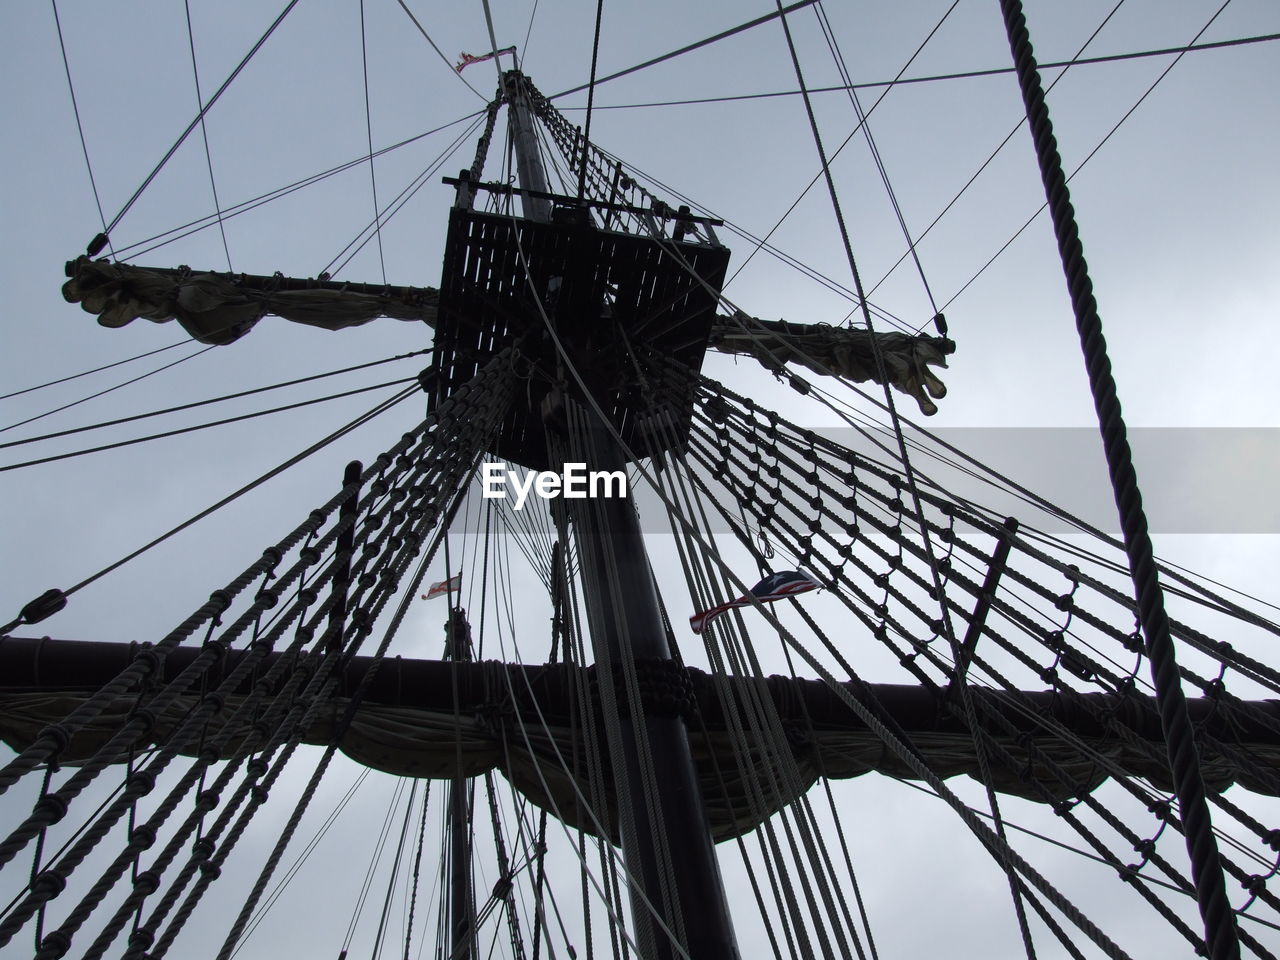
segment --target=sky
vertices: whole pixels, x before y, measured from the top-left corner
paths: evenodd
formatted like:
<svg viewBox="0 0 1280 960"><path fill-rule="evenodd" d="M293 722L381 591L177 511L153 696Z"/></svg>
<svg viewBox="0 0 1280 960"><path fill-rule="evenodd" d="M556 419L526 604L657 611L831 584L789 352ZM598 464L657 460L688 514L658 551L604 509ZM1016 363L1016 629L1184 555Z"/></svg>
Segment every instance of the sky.
<svg viewBox="0 0 1280 960"><path fill-rule="evenodd" d="M1278 426L1268 328L1280 298L1276 105L1280 47L1272 41L1187 54L1131 113L1171 56L1074 67L1048 95L1066 168L1086 163L1070 184L1142 482L1159 508L1153 519L1159 555L1273 603L1278 520L1268 492ZM452 190L438 181L471 163L473 133L381 231L339 270L343 250L373 217L370 169L367 163L226 222L226 246L215 227L152 250L148 238L211 212L210 165L223 208L421 133L444 129L376 159L373 178L383 205L447 150L494 88L490 63L451 72L394 0L365 0L368 118L358 3L301 2L207 115L208 158L197 128L111 232L112 248L136 264L239 271L436 286ZM84 161L87 153L105 219L113 219L197 111L187 23L181 5L64 3L57 6L85 142L83 152L50 6L10 3L0 14L0 117L4 131L1 392L18 391L182 341L182 330L141 320L112 331L61 298L62 268L103 227ZM838 154L831 167L858 266L873 303L916 330L941 307L958 348L942 377L949 391L928 427L971 442L1016 477L1057 480L1064 496L1099 482L1101 461L1087 434L1095 419L1052 233L1043 214L972 280L1044 201L1029 138L1021 129L917 246L929 290L909 262L886 190L860 137ZM373 405L368 394L221 428L0 474L6 549L0 607L5 620L44 589L81 581ZM756 236L773 229L820 168L802 101L794 96L642 107L797 89L782 30L775 22L598 87L592 140ZM873 775L836 786L882 954L1000 955L1020 949L1003 879L937 799ZM413 400L76 595L63 613L21 633L124 642L157 638L337 487L348 459L371 460L421 415ZM1022 108L1013 77L1003 74L896 86L875 106L870 125L905 222L917 238L1018 124ZM0 434L1 443L423 349L431 340L424 327L387 320L335 334L267 318L248 336L121 389ZM373 775L342 822L341 845L322 848L279 928L257 932L239 956L334 949L396 781ZM1159 3L1127 0L1105 21L1086 56L1158 49L1202 42L1280 32L1280 10L1265 1ZM492 2L498 45L517 44L526 74L549 96L589 77L594 3ZM598 72L611 74L770 11L767 4L603 4ZM893 79L951 4L831 5L826 10L855 83ZM1174 956L1180 944L1136 898L1118 899L1109 873L1030 839L1018 847L1098 915L1134 957ZM759 318L840 324L853 307L848 300L761 253L725 289L732 302ZM1010 61L997 4L961 0L904 74L917 77L1005 67ZM192 2L190 13L201 90L207 99L277 14L268 4ZM778 226L771 243L846 287L852 280L828 197L820 182ZM4 399L0 425L18 424L196 351L187 346L60 385ZM1116 5L1029 3L1028 22L1040 61L1070 60ZM704 371L803 426L834 428L840 423L745 360L711 355ZM490 48L482 4L408 4L448 60ZM791 17L806 82L815 88L840 82L811 10ZM128 427L3 449L2 466L142 434ZM435 656L444 608L417 605L392 653ZM857 123L847 96L823 92L813 102L825 146L832 153ZM908 682L890 658L849 636L868 680ZM519 658L536 663L546 657L545 619L522 615ZM673 563L657 562L659 584L674 610L690 604ZM360 771L341 761L316 803L327 811ZM747 890L735 853L720 851L733 901ZM536 610L534 576L514 569L511 590ZM745 957L761 934L747 909L736 918ZM815 616L838 629L841 614L830 597L814 597ZM1040 807L1013 801L1011 815L1053 829ZM374 372L383 379L414 375L422 361L406 360ZM583 92L555 101L573 122L582 123ZM335 923L299 923L309 904L324 903ZM30 796L0 799L0 819L11 823ZM723 229L735 271L751 246ZM259 397L217 408L225 417L265 407ZM1275 801L1239 800L1275 826ZM1070 430L1072 456L1046 468L1044 450L1063 448ZM670 537L651 535L653 556L672 558ZM501 138L495 138L486 175L500 176ZM319 388L283 392L280 403L322 395ZM337 381L348 388L379 382L369 372ZM955 784L970 803L983 799L974 784ZM265 819L254 826L262 843L278 828ZM355 943L369 950L373 934L366 920ZM867 400L847 394L859 412L877 414ZM884 90L859 92L866 110ZM157 430L213 418L187 416ZM192 938L218 927L200 919ZM730 564L749 561L726 545ZM1280 932L1258 934L1279 949ZM439 558L427 579L446 576Z"/></svg>

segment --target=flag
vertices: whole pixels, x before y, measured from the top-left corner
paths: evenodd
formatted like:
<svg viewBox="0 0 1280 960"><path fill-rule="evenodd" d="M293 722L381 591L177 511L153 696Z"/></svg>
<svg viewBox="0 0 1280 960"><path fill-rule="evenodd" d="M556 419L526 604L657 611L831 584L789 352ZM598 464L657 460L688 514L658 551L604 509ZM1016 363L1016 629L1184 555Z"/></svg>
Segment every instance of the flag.
<svg viewBox="0 0 1280 960"><path fill-rule="evenodd" d="M426 593L422 595L422 599L428 600L452 592L457 592L460 588L462 572L455 576L431 585Z"/></svg>
<svg viewBox="0 0 1280 960"><path fill-rule="evenodd" d="M821 588L821 584L809 574L793 571L781 571L767 577L750 590L749 596L743 596L695 614L688 619L694 632L700 634L712 619L731 609L750 605L752 596L757 601L763 603L771 602Z"/></svg>
<svg viewBox="0 0 1280 960"><path fill-rule="evenodd" d="M461 59L455 66L456 72L460 74L465 67L478 62L483 62L505 53L515 54L516 50L515 45L510 47L494 51L478 56L473 56L463 51L460 55Z"/></svg>

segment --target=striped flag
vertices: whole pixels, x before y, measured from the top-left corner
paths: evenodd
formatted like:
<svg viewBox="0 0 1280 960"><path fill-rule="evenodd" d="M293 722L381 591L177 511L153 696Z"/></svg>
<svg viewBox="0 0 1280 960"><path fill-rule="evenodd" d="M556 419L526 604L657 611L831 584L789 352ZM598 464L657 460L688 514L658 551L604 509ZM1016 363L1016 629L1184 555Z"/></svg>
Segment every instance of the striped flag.
<svg viewBox="0 0 1280 960"><path fill-rule="evenodd" d="M426 593L422 595L422 599L428 600L452 592L456 592L460 590L461 580L461 572L455 576L431 585Z"/></svg>
<svg viewBox="0 0 1280 960"><path fill-rule="evenodd" d="M757 601L763 603L771 602L821 588L821 584L809 574L793 571L783 571L770 575L750 590L749 596L743 596L695 614L689 618L691 627L695 633L700 634L712 619L731 609L750 605L752 596Z"/></svg>
<svg viewBox="0 0 1280 960"><path fill-rule="evenodd" d="M506 53L514 55L516 51L515 45L509 47L494 51L478 56L474 56L464 52L460 54L461 59L455 66L456 72L460 74L464 68L474 63L483 62Z"/></svg>

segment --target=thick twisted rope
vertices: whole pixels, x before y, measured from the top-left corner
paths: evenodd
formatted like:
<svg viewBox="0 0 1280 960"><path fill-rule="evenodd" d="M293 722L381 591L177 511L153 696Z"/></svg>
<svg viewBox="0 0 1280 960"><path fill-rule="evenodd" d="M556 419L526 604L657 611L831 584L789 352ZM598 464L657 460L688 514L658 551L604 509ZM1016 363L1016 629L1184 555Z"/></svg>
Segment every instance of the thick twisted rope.
<svg viewBox="0 0 1280 960"><path fill-rule="evenodd" d="M1134 584L1163 729L1184 828L1199 909L1204 922L1209 953L1213 960L1234 960L1240 956L1239 943L1211 821L1192 728L1180 682L1174 649L1126 432L1077 225L1020 0L1001 0L1001 7L1045 189L1082 346Z"/></svg>

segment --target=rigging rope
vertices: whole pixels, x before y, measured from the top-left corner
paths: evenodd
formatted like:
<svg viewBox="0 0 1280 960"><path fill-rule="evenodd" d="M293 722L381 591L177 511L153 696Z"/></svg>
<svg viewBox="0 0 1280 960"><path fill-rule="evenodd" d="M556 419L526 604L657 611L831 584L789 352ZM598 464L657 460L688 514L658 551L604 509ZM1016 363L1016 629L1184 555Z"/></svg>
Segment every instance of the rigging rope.
<svg viewBox="0 0 1280 960"><path fill-rule="evenodd" d="M395 886L398 879L400 865L405 849L405 843L412 819L414 799L416 795L417 779L410 782L410 790L394 860L388 875L388 882L378 927L374 940L372 955L376 957L380 954L385 932L386 934Z"/></svg>
<svg viewBox="0 0 1280 960"><path fill-rule="evenodd" d="M1049 836L1006 820L1006 825L1012 829L1077 855L1088 860L1109 865L1109 861L1085 850L1071 846ZM1181 894L1190 899L1194 899L1194 887L1174 884L1147 876L1146 882L1172 892ZM907 779L894 777L899 783L930 796L937 796L926 787ZM1263 926L1280 931L1280 926L1247 913L1237 912L1238 916L1255 922ZM990 814L978 809L970 807L971 811L981 817L990 818ZM1259 956L1268 956L1265 952L1259 951Z"/></svg>
<svg viewBox="0 0 1280 960"><path fill-rule="evenodd" d="M213 167L205 117L203 97L201 91L189 0L184 0L184 8L194 84L197 100L197 107L200 112L200 127L213 200L223 247L227 262L228 272L234 272L219 200Z"/></svg>
<svg viewBox="0 0 1280 960"><path fill-rule="evenodd" d="M466 79L462 77L460 71L456 70L453 64L441 50L403 0L396 0L419 32L449 69L451 73L455 76L477 96L484 100L488 99L472 86Z"/></svg>
<svg viewBox="0 0 1280 960"><path fill-rule="evenodd" d="M365 163L369 156L363 152L358 157L255 197L238 203L221 212L224 220L234 217ZM116 250L117 259L127 254L131 259L148 253L207 228L216 222L217 213L207 215ZM375 157L379 157L469 120L473 120L483 114L482 110L464 116L450 122L397 142L373 152Z"/></svg>
<svg viewBox="0 0 1280 960"><path fill-rule="evenodd" d="M211 428L314 405L403 384L417 382L417 377L407 377L302 401L158 433L17 463L0 466L0 472L64 460L89 454L107 451L137 444L191 433Z"/></svg>
<svg viewBox="0 0 1280 960"><path fill-rule="evenodd" d="M588 99L583 136L583 155L580 166L577 194L580 203L585 195L587 171L587 152L590 143L591 123L595 89L603 4L603 0L597 0L597 4L588 91Z"/></svg>
<svg viewBox="0 0 1280 960"><path fill-rule="evenodd" d="M429 180L431 176L453 156L471 134L478 128L486 112L481 111L469 117L474 121L419 174L409 182L393 200L380 212L375 209L375 218L367 225L319 271L318 276L324 276L341 272L372 238L380 234L381 225L396 215Z"/></svg>
<svg viewBox="0 0 1280 960"><path fill-rule="evenodd" d="M405 359L426 355L431 352L431 347L377 360L255 388L130 416L9 442L0 444L0 449L8 448L107 427L119 425L166 414L186 410L314 381Z"/></svg>
<svg viewBox="0 0 1280 960"><path fill-rule="evenodd" d="M552 332L553 338L554 336L554 332ZM644 472L642 469L641 472ZM669 507L669 504L668 505Z"/></svg>
<svg viewBox="0 0 1280 960"><path fill-rule="evenodd" d="M408 915L406 923L404 960L409 960L420 879L420 870L425 838L426 824L431 785L429 780L425 785L416 851L413 862L411 887L408 906Z"/></svg>
<svg viewBox="0 0 1280 960"><path fill-rule="evenodd" d="M51 4L65 73L81 146L92 191L104 234L109 233L90 159L73 83L59 14L56 0L51 0Z"/></svg>
<svg viewBox="0 0 1280 960"><path fill-rule="evenodd" d="M918 240L912 237L886 168L856 91L852 87L849 73L834 33L827 18L823 4L819 2L814 8L827 43L842 80L849 86L848 95L869 150L886 191L889 200L928 299L936 318L939 310L918 254ZM955 7L954 2L947 12L948 15Z"/></svg>
<svg viewBox="0 0 1280 960"><path fill-rule="evenodd" d="M836 684L834 677L758 600L748 594L748 599L781 633L787 641L833 689L839 698L851 707L903 761L944 795L964 822L1000 862L1009 862L1111 957L1126 956L1107 936L1002 840L962 809L962 805L937 776L887 727L853 699L849 692ZM637 459L586 385L559 337L539 298L535 296L534 305L539 310L548 333L569 374L582 392L596 418L619 445L629 461ZM725 577L745 593L746 585L725 565L685 518L679 517L681 524L704 552L718 562ZM673 503L663 493L650 472L637 463L637 469L668 509L674 511ZM526 275L530 271L522 251L518 251ZM861 683L852 672L851 676L861 688Z"/></svg>
<svg viewBox="0 0 1280 960"><path fill-rule="evenodd" d="M228 692L234 689L290 622L292 616L278 622L263 644L258 644L225 676L217 692L203 695L197 708L188 714L144 770L130 775L125 792L98 820L90 831L58 863L51 872L64 880L106 834L113 823L133 808L134 801L153 789L156 775L195 735L204 736L204 719L220 709ZM59 807L65 811L66 805L106 764L118 759L121 748L156 723L156 717L190 685L195 673L204 674L199 661L207 668L238 630L243 630L259 611L272 605L264 588L253 607L214 645L207 644L199 659L178 676L162 693L148 701L146 711L133 710L129 722L58 791ZM70 943L70 937L113 886L137 853L154 841L154 827L168 817L183 794L203 778L203 769L219 755L219 748L232 734L228 725L201 754L201 762L189 770L149 821L146 832L133 833L129 846L88 893L61 928L49 937L40 956L60 956ZM217 793L235 769L228 765L212 791L203 792L196 809L159 859L161 863L172 857L187 834L198 826L210 799L215 806ZM22 914L11 918L0 930L5 937L17 929L34 906L59 894L62 887L43 883L35 885ZM109 928L111 938L131 912L131 904L154 889L149 884L136 886L130 901L121 907ZM248 711L270 686L261 686L239 706L240 711ZM285 693L308 676L299 669L286 682ZM22 842L25 824L4 843L8 848ZM290 703L287 695L272 701L268 713ZM268 674L268 678L281 676L284 665L281 661ZM37 809L28 823L47 817L49 811ZM279 553L264 557L271 568L279 561ZM301 630L292 645L295 650L304 642ZM295 606L293 616L302 609Z"/></svg>
<svg viewBox="0 0 1280 960"><path fill-rule="evenodd" d="M943 208L930 222L917 239L918 244L956 204L1024 125L1026 117L1022 114L1009 132ZM1082 54L1093 42L1122 6L1126 0L1117 0L1117 2L1077 50L1075 55L1054 79L1047 89L1046 93L1050 92L1066 77L1072 66L1082 62ZM869 295L874 293L892 275L908 255L905 251L870 289ZM954 297L942 308L945 309L956 298ZM1014 67L1005 68L1005 72L1013 72Z"/></svg>
<svg viewBox="0 0 1280 960"><path fill-rule="evenodd" d="M772 705L757 695L740 704L722 693L721 699L735 708L730 716L739 778L750 786L748 797L754 818L761 821L761 847L775 892L781 880L785 904L782 916L789 942L794 927L802 955L811 955L807 927L801 914L772 824L765 818L768 811L777 809L793 862L798 866L805 903L810 904L815 928L824 956L832 956L832 946L820 916L809 873L805 869L800 853L808 854L824 907L834 922L832 929L843 957L850 952L837 916L826 874L832 871L820 844L815 843L803 813L794 824L786 809L787 801L804 790L788 741ZM739 640L736 632L728 632L731 645L722 650L713 644L722 632L703 633L703 641L718 678L727 677L726 662L738 675L759 676L763 673L752 649ZM680 447L669 426L663 428L667 462L659 478L664 480L670 500L680 502L706 535L711 531L702 501L690 495L683 474L669 452ZM718 582L706 574L688 537L676 528L672 517L672 531L678 545L685 544L680 553L691 595L699 607L725 599ZM743 761L759 750L763 762L758 764L769 784L770 803L755 783L755 770L748 772ZM652 407L655 402L654 388L628 343L632 363L645 386L645 399ZM843 914L859 958L865 956L846 909ZM741 634L746 635L740 612L733 615ZM751 717L740 716L740 708L746 708ZM804 842L797 840L795 827ZM724 779L718 778L723 792Z"/></svg>
<svg viewBox="0 0 1280 960"><path fill-rule="evenodd" d="M351 917L341 944L340 955L345 955L350 947L356 931L375 877L377 866L383 855L387 838L393 822L394 812L404 786L405 778L398 778L395 782L394 790L381 826L375 839L367 868L354 904ZM253 928L249 928L239 939L232 956L244 946Z"/></svg>
<svg viewBox="0 0 1280 960"><path fill-rule="evenodd" d="M531 35L535 18L537 13L539 0L534 0L523 44L520 49L525 52L522 55L520 63L523 64L523 58L528 56L529 42ZM535 952L535 960L536 960L536 950Z"/></svg>
<svg viewBox="0 0 1280 960"><path fill-rule="evenodd" d="M374 217L374 232L377 239L378 253L383 285L387 283L386 267L381 234L381 223L378 200L372 136L372 125L369 86L365 7L365 0L359 0L359 11L362 71L368 154L368 159Z"/></svg>
<svg viewBox="0 0 1280 960"><path fill-rule="evenodd" d="M6 394L0 395L0 400L8 399L93 374L179 347L196 341L189 337L181 341L98 367L22 389Z"/></svg>
<svg viewBox="0 0 1280 960"><path fill-rule="evenodd" d="M35 623L65 606L67 598L225 506L383 413L419 391L414 387L405 390L367 411L325 437L176 526L104 568L64 590L54 589L31 603L20 612L19 616L0 628L0 633L6 632L21 623Z"/></svg>
<svg viewBox="0 0 1280 960"><path fill-rule="evenodd" d="M822 176L821 169L813 177L789 207L723 284L722 288L729 286L790 215ZM954 0L899 70L894 82L902 76L946 22L958 4L959 0ZM893 87L891 82L864 114L859 109L857 125L834 152L831 157L833 161L861 129L865 129L868 119L880 105Z"/></svg>
<svg viewBox="0 0 1280 960"><path fill-rule="evenodd" d="M105 395L138 382L208 352L213 347L209 346L198 350L177 360L115 385L37 415L0 428L0 433L28 424Z"/></svg>
<svg viewBox="0 0 1280 960"><path fill-rule="evenodd" d="M594 83L600 85L658 64L717 42L773 20L785 14L799 10L818 1L816 0L798 0L779 12L770 13L738 26L623 70L598 79ZM590 88L588 83L564 90L546 98L550 101Z"/></svg>
<svg viewBox="0 0 1280 960"><path fill-rule="evenodd" d="M762 487L757 479L754 484L748 481L748 490L753 490L757 495ZM718 466L713 462L709 462L707 467L711 469L718 475L723 475L723 468ZM839 494L828 493L828 497L837 498ZM774 422L777 422L777 417L772 415ZM740 493L740 495L749 495L744 493ZM1123 602L1123 598L1121 598L1121 602ZM972 589L978 589L976 588L969 588ZM762 521L764 516L762 515ZM795 548L799 550L799 547ZM804 548L807 550L809 548Z"/></svg>
<svg viewBox="0 0 1280 960"><path fill-rule="evenodd" d="M1128 553L1173 773L1177 783L1180 808L1210 955L1215 960L1230 960L1239 956L1239 945L1206 800L1192 728L1186 710L1157 571L1117 395L1068 188L1044 98L1020 0L1000 0L1070 292Z"/></svg>
<svg viewBox="0 0 1280 960"><path fill-rule="evenodd" d="M322 841L347 805L371 773L370 768L364 767L346 792L338 802L294 861L253 918L233 956L242 948L296 876L311 854Z"/></svg>
<svg viewBox="0 0 1280 960"><path fill-rule="evenodd" d="M708 452L703 464L720 475L730 463L745 474L744 486L739 488L739 496L747 498L752 490L768 489L761 486L760 467L748 464L747 459L756 462L751 456L741 460L724 448L725 440L722 425L726 422L722 413L716 413L716 432L699 428L697 435L706 438L705 448ZM1061 572L1075 584L1085 583L1127 611L1132 610L1132 602L1119 591L1102 583L1082 575L1078 569L1066 565L1025 544L1020 544L1020 549L1032 557ZM975 514L965 514L958 503L945 500L931 494L925 496L926 502L950 518L963 517L966 522L979 529L995 529L988 521L982 520ZM1225 661L1236 656L1231 648L1215 644L1207 638L1198 635L1183 625L1174 623L1180 635L1195 640L1199 648L1209 654ZM1073 613L1091 626L1103 630L1116 641L1133 650L1131 638L1124 632L1111 627L1082 608L1071 606ZM1011 567L1006 575L1035 592L1046 601L1061 604L1062 599L1035 580L1024 575ZM820 525L816 516L809 521L810 527L831 543L842 559L840 568L848 559L859 565L863 562L847 547L843 547ZM773 505L766 504L762 507L757 497L750 500L753 510L758 513L761 523L782 522ZM898 487L894 475L883 468L855 457L854 461L862 470L871 472ZM828 501L838 504L843 500L840 491L820 482L821 498L812 501L815 508ZM790 440L785 434L779 437L775 425L786 422L771 414L772 427L770 436L787 442L795 452L805 452L804 442L800 439ZM892 495L881 494L863 487L864 492L869 492L883 503L890 515L901 514L901 505L892 500ZM894 530L874 516L859 510L857 516L888 536L894 536ZM775 479L781 478L795 490L802 503L807 497L802 488L796 485L792 474L784 474L774 468L771 472ZM997 607L1016 622L1030 629L1032 623L998 600ZM1183 669L1182 674L1205 689L1206 693L1217 696L1215 685ZM850 456L849 452L825 440L822 445L841 462ZM962 539L958 544L985 564L986 559ZM717 397L732 397L735 402L748 403L717 386ZM948 531L931 524L937 536L950 540L954 539ZM803 475L804 469L792 461L780 458L790 465L797 475ZM734 440L732 444L749 456L750 450L739 441ZM1097 663L1088 663L1089 669L1095 672L1102 670ZM873 541L869 546L885 557L890 556L879 549ZM841 476L838 468L827 467L838 480ZM965 588L977 594L978 587L971 582ZM919 547L908 545L909 550L923 556ZM1042 629L1032 634L1050 639ZM776 487L772 492L775 499L781 495ZM811 445L817 438L811 435L808 440ZM804 552L807 557L811 547L805 546ZM917 581L921 588L927 587L923 581ZM904 628L901 632L905 637L910 635ZM813 453L811 449L808 453L812 463ZM902 602L908 602L907 597L901 596ZM731 419L730 427L737 426ZM850 505L856 506L856 501L850 501Z"/></svg>
<svg viewBox="0 0 1280 960"><path fill-rule="evenodd" d="M971 467L966 473L985 482L997 484L1096 540L1123 552L1123 544L1101 530L1049 501L955 446L927 428L900 415L900 419L918 433ZM1162 561L1160 571L1162 575L1174 579L1206 597L1232 616L1279 635L1280 627L1214 593L1190 578L1191 570L1179 574L1177 565ZM849 416L833 404L846 402L812 384L811 392L847 423L856 428ZM1046 533L1036 531L1024 524L1023 536L1035 535L1058 549L1077 551L1074 547ZM851 383L844 383L858 397L883 409L887 409L882 401ZM1106 563L1102 556L1086 552L1077 554L1096 563ZM933 457L939 455L913 441L912 447ZM1193 595L1178 591L1177 596L1203 603ZM965 500L966 507L982 512L982 508ZM1234 651L1220 650L1216 655L1236 656ZM1128 567L1114 567L1119 572L1126 572ZM1248 599L1271 606L1245 594ZM1174 593L1170 587L1165 592Z"/></svg>
<svg viewBox="0 0 1280 960"><path fill-rule="evenodd" d="M1196 43L1190 45L1090 57L1076 57L1069 60L1040 63L1041 70L1070 68L1074 66L1102 64L1255 44L1280 40L1280 32L1217 41ZM840 93L852 90L874 89L915 84L996 76L1015 73L1013 66L916 77L896 77L892 80L863 82L808 88L809 94ZM616 110L721 103L802 95L802 90L793 90L652 102L622 104L596 105L595 110ZM577 111L587 109L580 106L561 106L560 110Z"/></svg>
<svg viewBox="0 0 1280 960"><path fill-rule="evenodd" d="M897 440L899 456L923 540L922 545L929 565L933 586L932 594L941 604L941 629L958 658L959 646L954 632L941 578L925 523L920 495L893 400L882 352L873 335L873 353ZM833 179L787 18L782 16L781 21L795 73L802 93L807 115L855 287L861 304L864 323L869 333L874 333L872 321ZM1034 960L1035 953L1023 905L1022 882L1016 874L999 814L999 809L986 767L986 758L981 742L975 741L989 801L1002 848L990 850L1006 871L1015 904L1015 910L1028 959ZM854 99L859 119L891 198L893 192L860 109ZM974 726L973 709L967 685L960 683L961 702L970 726ZM912 250L913 246L895 199L894 207ZM925 288L937 314L937 306L925 280ZM782 0L776 0L780 13Z"/></svg>
<svg viewBox="0 0 1280 960"><path fill-rule="evenodd" d="M351 654L371 631L382 608L392 598L409 563L417 557L417 546L433 527L437 531L431 545L422 555L410 583L385 630L369 670L364 674L343 715L293 814L263 867L218 955L218 960L228 960L254 908L282 855L302 814L336 751L341 737L351 721L419 589L431 562L462 501L462 481L473 471L481 439L491 431L497 418L493 414L505 408L506 391L499 389L481 400L487 404L487 416L476 418L466 429L465 439L475 444L455 459L450 473L438 485L449 502L444 510L429 510L420 516L403 511L406 520L410 520L413 537L399 540L396 564L382 569L386 585L377 598L375 608L360 616L351 616L353 639L349 645ZM482 382L493 369L492 364L478 374L472 385ZM462 446L465 438L454 435L449 438ZM225 856L225 847L219 850L219 856ZM443 513L443 522L437 523Z"/></svg>
<svg viewBox="0 0 1280 960"><path fill-rule="evenodd" d="M128 212L198 124L202 122L207 113L296 5L299 0L290 0L285 7L209 100L202 108L121 209L106 226L103 232L89 244L89 255L94 256L106 245L108 236L124 216Z"/></svg>
<svg viewBox="0 0 1280 960"><path fill-rule="evenodd" d="M315 677L304 666L286 679L279 696L272 699L258 721L264 739L263 754L244 765L245 776L215 824L207 831L202 829L204 815L220 804L220 797L240 765L236 762L225 765L211 788L203 789L206 766L226 745L230 733L226 728L200 749L199 762L189 769L140 832L132 833L126 852L137 856L154 841L157 829L176 808L183 795L194 787L198 789L193 810L148 870L138 875L133 890L85 955L95 960L108 949L132 914L136 916L129 952L134 952L140 943L149 944L159 918L171 909L182 889L198 869L203 876L211 873L209 859L225 823L245 797L265 788L254 784L267 770L267 759L281 742L302 736L297 724L307 722L298 705L290 702L296 694L304 698ZM43 944L39 960L49 960L64 953L76 931L117 882L125 865L118 859L79 903L62 926ZM146 925L140 922L145 899L158 888L158 880L197 829L199 833L188 860ZM213 697L203 693L198 713L216 708L228 686L224 683ZM237 713L254 712L262 690L241 702ZM159 753L165 763L183 743L171 740ZM273 681L282 679L282 664L278 661L266 675ZM305 635L301 631L290 645L291 654L299 651ZM268 644L289 624L287 620L272 633ZM184 730L200 719L198 715L188 715ZM278 771L288 759L289 752L276 762ZM247 657L244 665L246 674L253 658ZM280 714L287 706L290 711L282 718Z"/></svg>
<svg viewBox="0 0 1280 960"><path fill-rule="evenodd" d="M1183 47L1179 54L1157 77L1144 92L1064 180L1064 184L1069 183L1111 138L1179 62L1190 47ZM996 252L942 307L945 311L970 285L978 279L1031 224L1051 204L1047 200L1035 212ZM1196 34L1197 38L1205 32L1232 0L1226 0Z"/></svg>

